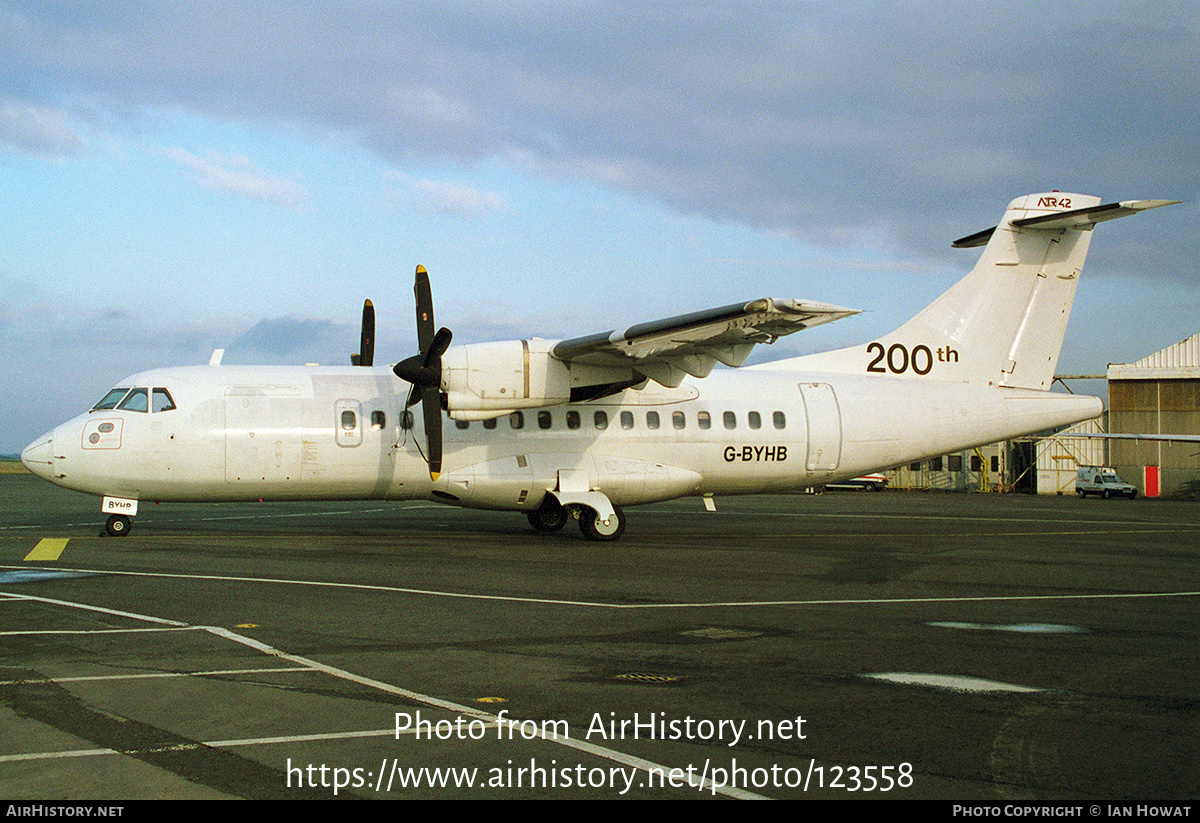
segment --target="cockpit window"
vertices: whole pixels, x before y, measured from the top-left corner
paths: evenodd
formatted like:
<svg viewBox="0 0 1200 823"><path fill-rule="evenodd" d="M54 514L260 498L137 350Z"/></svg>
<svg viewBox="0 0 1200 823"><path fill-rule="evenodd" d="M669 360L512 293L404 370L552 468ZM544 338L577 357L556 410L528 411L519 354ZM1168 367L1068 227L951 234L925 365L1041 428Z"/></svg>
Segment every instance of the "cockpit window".
<svg viewBox="0 0 1200 823"><path fill-rule="evenodd" d="M156 413L175 410L177 407L169 391L164 387L155 387L151 390L146 388L135 388L119 387L112 389L96 404L92 407L91 411L118 409L128 411L144 413L152 411Z"/></svg>
<svg viewBox="0 0 1200 823"><path fill-rule="evenodd" d="M154 387L152 397L152 409L154 413L169 411L177 409L173 399L167 389L162 387Z"/></svg>
<svg viewBox="0 0 1200 823"><path fill-rule="evenodd" d="M93 411L98 410L106 410L114 408L117 404L125 395L129 390L127 386L123 388L112 388L92 409Z"/></svg>
<svg viewBox="0 0 1200 823"><path fill-rule="evenodd" d="M149 412L148 395L148 390L145 388L136 388L131 390L125 398L117 407L120 410L139 412Z"/></svg>

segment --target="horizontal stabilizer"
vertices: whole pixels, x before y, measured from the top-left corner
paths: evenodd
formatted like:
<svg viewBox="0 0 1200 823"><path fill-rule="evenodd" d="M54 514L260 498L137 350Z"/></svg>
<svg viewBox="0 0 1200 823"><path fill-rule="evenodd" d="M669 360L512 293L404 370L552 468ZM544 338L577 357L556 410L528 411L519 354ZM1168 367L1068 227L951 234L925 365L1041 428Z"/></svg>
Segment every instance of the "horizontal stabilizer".
<svg viewBox="0 0 1200 823"><path fill-rule="evenodd" d="M1069 228L1086 230L1098 223L1134 214L1150 209L1179 203L1181 201L1165 200L1129 200L1086 208L1075 209L1043 216L1013 220L1012 225L1027 229L1058 229Z"/></svg>
<svg viewBox="0 0 1200 823"><path fill-rule="evenodd" d="M1098 223L1127 216L1150 209L1180 203L1173 200L1130 200L1056 212L1049 214L1012 220L1011 225L1022 229L1041 230L1073 229L1089 230ZM968 248L982 246L988 242L997 227L993 227L957 240L951 245L955 248Z"/></svg>

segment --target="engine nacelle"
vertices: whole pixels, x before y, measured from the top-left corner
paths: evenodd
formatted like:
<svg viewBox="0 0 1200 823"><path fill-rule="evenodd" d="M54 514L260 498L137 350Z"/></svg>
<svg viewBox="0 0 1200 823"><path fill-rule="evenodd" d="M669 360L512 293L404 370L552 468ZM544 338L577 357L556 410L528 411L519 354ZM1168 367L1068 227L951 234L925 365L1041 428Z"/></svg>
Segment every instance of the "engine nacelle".
<svg viewBox="0 0 1200 823"><path fill-rule="evenodd" d="M537 408L566 403L571 399L571 371L566 364L551 357L549 351L557 341L536 339L516 340L453 346L442 356L442 377L441 388L447 395L447 408L451 417L458 419L478 419L498 416L517 409Z"/></svg>

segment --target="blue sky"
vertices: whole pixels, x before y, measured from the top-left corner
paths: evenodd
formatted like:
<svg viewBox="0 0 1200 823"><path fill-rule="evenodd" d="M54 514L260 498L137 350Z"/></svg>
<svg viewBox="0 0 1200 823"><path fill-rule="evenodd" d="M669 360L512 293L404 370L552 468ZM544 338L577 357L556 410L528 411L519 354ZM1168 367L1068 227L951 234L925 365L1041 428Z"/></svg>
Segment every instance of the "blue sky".
<svg viewBox="0 0 1200 823"><path fill-rule="evenodd" d="M813 299L863 309L865 314L761 347L757 358L774 358L869 340L896 327L970 268L978 252L950 250L951 240L994 224L1010 198L1054 188L1116 199L1168 198L1184 204L1098 228L1059 371L1102 373L1107 363L1132 361L1200 330L1196 189L1200 178L1200 16L1194 3L645 3L600 2L262 3L201 4L0 2L0 325L0 360L11 388L0 403L0 452L15 452L44 430L87 407L121 377L147 367L205 362L217 346L231 363L348 362L364 297L377 305L379 363L414 353L411 280L418 262L432 273L437 318L463 342L524 336L568 337L761 296Z"/></svg>

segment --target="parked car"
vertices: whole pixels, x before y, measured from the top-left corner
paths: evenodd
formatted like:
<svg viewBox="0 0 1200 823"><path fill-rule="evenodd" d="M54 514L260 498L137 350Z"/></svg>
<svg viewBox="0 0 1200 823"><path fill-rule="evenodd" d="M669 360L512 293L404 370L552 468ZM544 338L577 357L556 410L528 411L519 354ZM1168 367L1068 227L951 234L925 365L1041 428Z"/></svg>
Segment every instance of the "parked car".
<svg viewBox="0 0 1200 823"><path fill-rule="evenodd" d="M1133 499L1137 494L1136 488L1122 479L1112 468L1104 467L1079 467L1077 473L1076 492L1082 498L1090 494L1099 495L1106 499L1115 496L1123 496Z"/></svg>
<svg viewBox="0 0 1200 823"><path fill-rule="evenodd" d="M886 476L881 473L872 473L836 483L827 484L826 488L833 489L866 489L878 492L882 491L887 487L888 481Z"/></svg>

